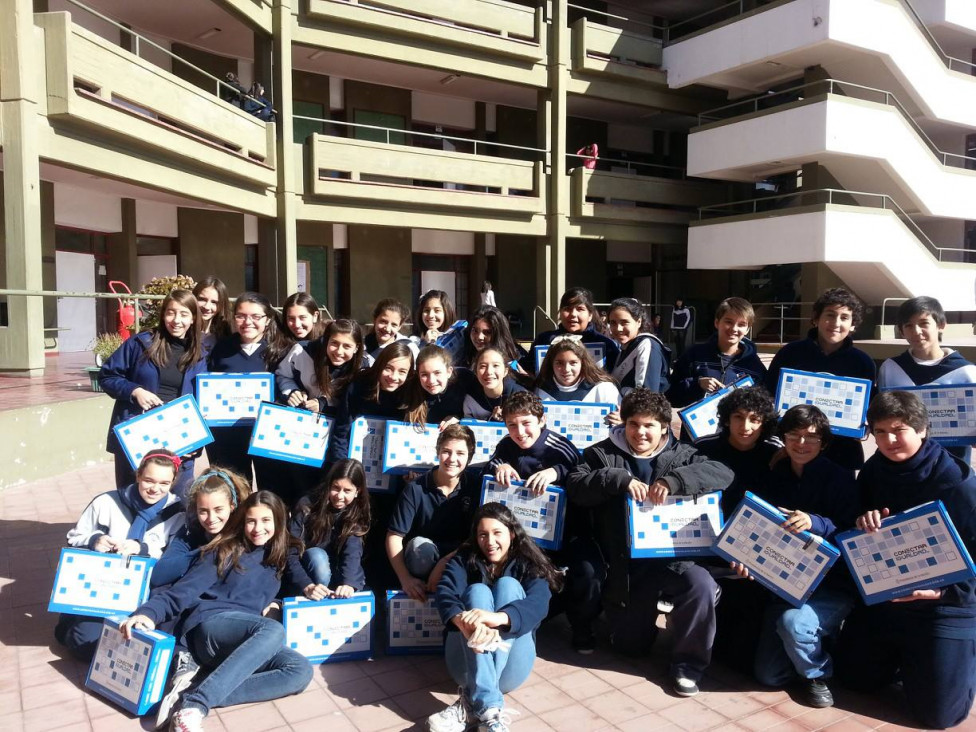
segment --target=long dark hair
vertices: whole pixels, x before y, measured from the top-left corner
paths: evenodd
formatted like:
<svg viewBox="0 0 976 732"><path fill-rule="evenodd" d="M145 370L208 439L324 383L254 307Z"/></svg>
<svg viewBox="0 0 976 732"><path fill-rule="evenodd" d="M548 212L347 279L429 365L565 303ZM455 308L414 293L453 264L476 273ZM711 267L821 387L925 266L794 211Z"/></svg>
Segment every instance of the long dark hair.
<svg viewBox="0 0 976 732"><path fill-rule="evenodd" d="M268 371L274 371L278 364L276 353L274 346L278 341L280 326L277 313L266 296L256 292L247 291L242 293L236 298L234 312L235 317L239 305L247 303L256 304L262 308L267 319L267 323L263 339L265 343L264 362Z"/></svg>
<svg viewBox="0 0 976 732"><path fill-rule="evenodd" d="M444 325L441 332L447 331L456 319L456 310L453 302L451 298L445 291L433 289L422 295L415 312L415 317L417 321L414 325L414 334L421 338L426 332L426 326L423 322L423 310L428 302L435 299L439 301L444 312Z"/></svg>
<svg viewBox="0 0 976 732"><path fill-rule="evenodd" d="M336 544L337 549L341 549L350 535L364 537L369 530L371 518L370 504L364 468L358 460L347 458L335 463L313 493L308 511L305 534L309 546L317 546L327 541L340 514L330 503L329 494L331 487L336 480L347 479L358 489L358 494L351 504L341 511L343 519L342 528Z"/></svg>
<svg viewBox="0 0 976 732"><path fill-rule="evenodd" d="M651 325L650 320L644 307L636 298L627 297L618 298L611 302L610 306L607 311L608 317L612 314L614 310L622 309L630 315L634 320L640 324L637 332L651 332Z"/></svg>
<svg viewBox="0 0 976 732"><path fill-rule="evenodd" d="M194 297L199 297L204 289L211 288L215 290L218 296L217 309L211 321L208 333L218 339L231 335L231 313L226 285L217 276L209 275L197 282L192 291Z"/></svg>
<svg viewBox="0 0 976 732"><path fill-rule="evenodd" d="M468 551L467 570L478 572L487 570L487 562L482 554L477 541L478 525L482 519L494 519L506 526L512 536L508 554L508 561L517 561L528 575L544 579L549 585L553 592L558 592L563 584L563 578L543 552L527 534L509 509L501 503L491 502L480 507L474 514L470 535L458 551Z"/></svg>
<svg viewBox="0 0 976 732"><path fill-rule="evenodd" d="M165 368L170 356L169 334L164 323L165 312L171 303L187 308L193 316L193 323L187 332L185 352L179 359L178 367L181 372L185 373L187 369L198 362L202 356L202 340L200 330L201 326L197 300L191 292L183 289L173 289L162 302L159 312L159 323L153 332L151 341L146 353L146 358L160 369Z"/></svg>
<svg viewBox="0 0 976 732"><path fill-rule="evenodd" d="M233 512L222 532L202 549L201 555L214 554L219 574L226 576L231 570L243 572L239 562L241 555L251 548L248 540L245 535L245 526L247 514L250 509L259 506L264 506L270 509L273 515L275 526L274 535L265 546L264 566L275 567L277 576L281 576L285 568L290 551L294 549L300 554L305 550L303 543L291 535L287 528L288 513L285 504L276 494L266 490L261 490L250 495L237 510Z"/></svg>
<svg viewBox="0 0 976 732"><path fill-rule="evenodd" d="M470 337L471 331L475 323L479 320L484 320L491 327L492 337L487 346L496 348L502 353L507 362L518 359L520 354L511 333L507 317L497 307L485 305L478 308L471 317L470 324L466 330L464 342L465 352L465 361L472 365L478 353Z"/></svg>
<svg viewBox="0 0 976 732"><path fill-rule="evenodd" d="M401 358L410 358L411 370L413 365L413 353L405 341L395 341L382 349L371 367L353 377L366 387L365 398L369 401L378 402L380 398L380 388L379 379L383 370L391 361ZM409 378L414 378L412 374L401 388L406 394L410 386Z"/></svg>
<svg viewBox="0 0 976 732"><path fill-rule="evenodd" d="M322 395L326 400L330 400L339 395L348 385L351 380L360 372L365 352L363 331L361 327L355 320L347 319L340 319L331 321L326 327L320 342L322 347L317 350L314 360L314 370L317 383ZM344 374L333 379L331 372L333 365L329 359L328 352L328 344L335 335L349 335L356 345L356 350L350 360L345 364L347 368Z"/></svg>
<svg viewBox="0 0 976 732"><path fill-rule="evenodd" d="M545 357L540 367L535 386L544 389L548 383L557 383L554 373L554 361L559 354L568 351L573 352L581 361L580 377L582 382L592 385L602 382L614 382L613 378L597 365L586 347L580 342L569 340L563 340L549 347Z"/></svg>
<svg viewBox="0 0 976 732"><path fill-rule="evenodd" d="M289 296L282 307L279 317L279 327L275 339L267 341L267 350L266 361L275 368L282 362L298 341L287 325L287 315L290 307L304 307L311 315L319 314L319 306L312 296L305 292L297 292ZM321 320L317 320L313 325L308 338L306 340L310 341L319 337L324 329Z"/></svg>

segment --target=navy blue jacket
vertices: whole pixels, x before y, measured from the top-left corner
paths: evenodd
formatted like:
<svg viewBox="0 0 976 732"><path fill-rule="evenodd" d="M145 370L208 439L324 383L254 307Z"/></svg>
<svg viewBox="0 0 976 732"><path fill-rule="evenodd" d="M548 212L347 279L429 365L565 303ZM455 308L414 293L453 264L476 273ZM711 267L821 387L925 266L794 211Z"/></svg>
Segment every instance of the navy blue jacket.
<svg viewBox="0 0 976 732"><path fill-rule="evenodd" d="M837 376L861 378L874 382L876 374L874 362L868 354L854 346L852 337L848 336L839 349L830 354L825 354L818 342L817 329L813 328L808 333L807 337L784 345L775 356L769 368L765 383L771 394L775 394L781 368L786 368L818 373L827 373Z"/></svg>
<svg viewBox="0 0 976 732"><path fill-rule="evenodd" d="M840 466L822 455L805 465L799 478L792 470L788 457L784 457L772 468L770 476L765 486L753 492L776 507L802 511L810 516L812 523L811 532L831 542L835 534L853 527L856 520L859 503L858 491L853 472Z"/></svg>
<svg viewBox="0 0 976 732"><path fill-rule="evenodd" d="M593 343L603 345L605 356L604 368L608 373L613 370L620 352L619 345L609 337L597 331L592 323L580 334L582 344ZM560 325L556 330L547 331L537 335L527 355L520 360L520 364L526 373L534 374L536 370L535 365L535 346L548 345L558 336L571 334Z"/></svg>
<svg viewBox="0 0 976 732"><path fill-rule="evenodd" d="M106 449L113 453L121 453L121 449L112 427L145 412L132 398L133 390L143 388L155 394L159 389L159 368L146 357L154 335L150 332L141 332L129 338L109 358L101 367L100 382L104 391L115 400L107 437ZM184 372L180 396L194 393L196 376L206 371L207 361L205 351L203 357Z"/></svg>
<svg viewBox="0 0 976 732"><path fill-rule="evenodd" d="M537 441L526 450L517 446L510 436L506 436L497 444L495 452L484 469L484 474L493 476L498 466L504 463L511 465L523 480L535 473L548 468L554 469L557 474L556 483L561 486L572 469L579 463L580 455L573 443L566 438L544 427Z"/></svg>
<svg viewBox="0 0 976 732"><path fill-rule="evenodd" d="M494 582L491 578L483 561L469 550L462 550L449 561L436 590L435 601L440 616L449 632L459 630L451 621L454 617L468 609L465 605L464 598L467 588L473 584L482 583L491 586ZM551 591L545 579L532 575L521 562L511 561L505 566L501 576L514 577L524 588L526 597L494 610L506 613L510 620L509 634L516 638L535 631L548 614Z"/></svg>
<svg viewBox="0 0 976 732"><path fill-rule="evenodd" d="M477 378L467 380L466 385L467 392L464 399L464 416L472 418L488 421L495 407L500 406L510 394L527 390L511 376L507 376L503 381L503 387L502 394L498 397L488 397Z"/></svg>
<svg viewBox="0 0 976 732"><path fill-rule="evenodd" d="M947 510L958 533L972 556L976 551L976 476L970 467L932 440L926 439L917 453L911 458L902 462L893 462L878 451L866 462L858 477L862 511L888 509L894 514L930 501L941 500ZM913 613L929 616L958 616L959 611L949 608L965 608L967 617L976 617L976 579L948 586L941 600L908 602L897 606L900 612Z"/></svg>
<svg viewBox="0 0 976 732"><path fill-rule="evenodd" d="M614 366L607 370L618 383L622 396L634 388L643 387L655 392L666 392L670 385L671 359L671 350L662 343L658 337L650 333L640 333L622 349Z"/></svg>
<svg viewBox="0 0 976 732"><path fill-rule="evenodd" d="M210 555L195 563L184 577L167 589L154 595L134 612L149 617L156 625L187 613L177 632L184 643L187 634L206 619L223 612L242 612L258 616L278 596L283 581L275 568L264 564L265 547L256 547L242 554L239 561L242 571L231 569L221 576L218 571L214 555ZM300 563L297 551L291 551L282 577L302 589L312 583Z"/></svg>
<svg viewBox="0 0 976 732"><path fill-rule="evenodd" d="M470 535L472 519L479 505L480 491L480 481L477 476L463 473L458 485L450 495L446 496L436 487L435 470L430 470L415 481L407 483L398 497L388 528L390 532L408 539L421 536L431 540L439 547L442 556L454 550Z"/></svg>
<svg viewBox="0 0 976 732"><path fill-rule="evenodd" d="M172 584L184 576L195 561L199 558L200 550L210 539L194 518L191 523L187 524L174 536L170 540L163 554L153 567L150 579L150 586L153 590Z"/></svg>
<svg viewBox="0 0 976 732"><path fill-rule="evenodd" d="M369 380L364 373L360 372L351 383L335 408L335 420L329 444L327 461L331 463L348 456L351 423L360 416L368 416L399 421L405 419L406 407L406 384L393 392L387 392L380 390L378 400L374 401L369 394L370 390Z"/></svg>
<svg viewBox="0 0 976 732"><path fill-rule="evenodd" d="M706 395L699 385L698 380L704 377L713 377L727 386L744 377L751 376L757 385L763 385L766 377L766 369L760 358L752 341L744 338L740 342L741 350L730 358L727 366L723 368L718 348L717 333L713 333L705 342L692 345L675 363L671 378L671 385L667 392L667 397L672 406L679 408L692 404L703 399Z"/></svg>
<svg viewBox="0 0 976 732"><path fill-rule="evenodd" d="M243 351L239 334L234 334L226 338L219 340L215 345L209 356L209 368L210 372L248 373L274 371L269 369L265 361L266 343L262 340L255 352L249 355Z"/></svg>
<svg viewBox="0 0 976 732"><path fill-rule="evenodd" d="M733 482L723 491L721 503L724 518L728 519L744 497L746 490L762 496L770 477L770 464L773 457L782 447L772 441L758 441L751 450L745 451L738 450L730 444L727 434L723 432L703 438L694 444L694 448L701 454L728 467L734 474Z"/></svg>
<svg viewBox="0 0 976 732"><path fill-rule="evenodd" d="M343 525L343 517L341 512L336 518L329 536L322 542L316 545L311 543L311 533L307 525L311 502L310 497L305 496L297 504L289 522L289 530L291 534L305 543L306 549L316 547L325 550L328 556L331 572L330 584L333 589L341 585L347 585L359 591L365 587L366 579L363 567L364 543L364 536L349 535L340 548L338 541Z"/></svg>

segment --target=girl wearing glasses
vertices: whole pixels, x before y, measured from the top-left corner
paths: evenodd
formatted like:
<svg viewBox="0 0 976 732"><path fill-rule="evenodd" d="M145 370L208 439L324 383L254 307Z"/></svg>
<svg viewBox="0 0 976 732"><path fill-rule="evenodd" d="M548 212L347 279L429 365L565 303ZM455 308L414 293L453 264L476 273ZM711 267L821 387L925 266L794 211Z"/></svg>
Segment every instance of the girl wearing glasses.
<svg viewBox="0 0 976 732"><path fill-rule="evenodd" d="M279 326L277 315L270 302L264 295L253 292L243 292L236 300L232 319L236 332L228 337L218 341L209 357L209 371L243 373L268 372L275 371L268 345L277 341ZM252 425L210 428L215 440L207 449L211 463L227 467L239 474L249 478L253 465L259 489L270 490L282 497L290 507L292 500L288 471L281 470L280 463L248 455Z"/></svg>

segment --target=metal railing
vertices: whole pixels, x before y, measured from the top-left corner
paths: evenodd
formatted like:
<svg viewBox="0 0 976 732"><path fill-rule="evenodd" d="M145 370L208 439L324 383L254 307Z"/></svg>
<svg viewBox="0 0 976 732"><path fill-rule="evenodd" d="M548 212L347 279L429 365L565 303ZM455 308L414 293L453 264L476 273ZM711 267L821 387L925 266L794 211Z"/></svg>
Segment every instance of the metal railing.
<svg viewBox="0 0 976 732"><path fill-rule="evenodd" d="M392 138L399 136L420 137L439 140L445 140L473 145L473 154L478 155L478 144L483 147L482 155L492 156L490 152L486 152L486 148L498 148L516 150L532 153L540 158L550 152L546 149L522 146L435 133L418 132L404 129L383 127L379 126L339 121L301 115L293 115L294 119L326 125L331 125L342 128L369 130L385 133L385 144L405 144L392 142ZM346 135L331 134L326 131L320 134L336 137L349 137ZM418 148L425 149L422 145L413 145ZM495 154L493 157L502 157Z"/></svg>
<svg viewBox="0 0 976 732"><path fill-rule="evenodd" d="M753 340L758 342L763 331L769 323L778 323L778 343L784 343L786 339L786 324L792 322L800 322L800 331L798 335L802 338L802 322L808 319L800 315L787 315L787 311L792 311L807 306L812 307L813 302L753 302L753 307L756 314L752 328ZM778 312L774 315L762 315L761 311L766 308L770 308Z"/></svg>
<svg viewBox="0 0 976 732"><path fill-rule="evenodd" d="M904 302L910 299L906 297L885 297L882 303L880 326L886 326L886 309L890 302Z"/></svg>
<svg viewBox="0 0 976 732"><path fill-rule="evenodd" d="M604 11L578 5L571 3L567 3L567 7L576 10L580 11L588 18L589 14L593 14L610 19L623 21L630 26L638 26L649 30L652 38L663 40L668 27L636 20Z"/></svg>
<svg viewBox="0 0 976 732"><path fill-rule="evenodd" d="M825 188L810 190L803 190L790 193L702 207L698 209L699 221L714 217L745 215L764 213L782 213L793 207L836 204L890 210L906 225L929 252L938 262L976 262L976 250L963 248L943 247L936 245L914 220L888 195L868 192ZM955 259L945 258L950 252L961 257Z"/></svg>
<svg viewBox="0 0 976 732"><path fill-rule="evenodd" d="M647 169L653 171L645 174L649 176L684 180L688 177L684 167L611 158L596 156L596 169L606 172L615 172L608 169L614 166L622 166L628 170ZM566 153L566 158L572 160L576 166L593 159L593 156L576 153Z"/></svg>
<svg viewBox="0 0 976 732"><path fill-rule="evenodd" d="M858 84L834 79L824 79L791 87L787 89L742 100L700 113L697 118L699 126L715 122L732 122L740 117L762 111L772 111L782 106L796 102L812 101L825 94L836 94L849 98L878 103L895 108L944 166L976 170L976 157L942 151L892 92ZM809 95L803 92L812 91Z"/></svg>

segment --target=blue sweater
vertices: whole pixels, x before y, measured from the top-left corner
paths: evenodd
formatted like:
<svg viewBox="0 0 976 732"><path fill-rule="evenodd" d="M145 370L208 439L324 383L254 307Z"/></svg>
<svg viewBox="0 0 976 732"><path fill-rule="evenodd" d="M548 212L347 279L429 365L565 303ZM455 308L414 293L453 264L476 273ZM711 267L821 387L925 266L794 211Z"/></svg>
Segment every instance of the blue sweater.
<svg viewBox="0 0 976 732"><path fill-rule="evenodd" d="M126 340L101 367L100 382L104 391L115 400L107 437L106 449L113 453L121 453L121 447L112 428L118 424L145 412L132 398L133 390L143 388L153 393L159 393L159 368L146 357L152 341L153 333L141 332ZM207 362L205 351L203 357L184 372L180 396L194 393L196 376L206 371Z"/></svg>
<svg viewBox="0 0 976 732"><path fill-rule="evenodd" d="M480 383L476 379L469 379L465 382L466 388L463 410L466 417L487 421L495 407L501 406L508 396L516 392L527 391L524 387L517 383L513 377L509 376L503 380L503 387L502 394L498 397L488 397Z"/></svg>
<svg viewBox="0 0 976 732"><path fill-rule="evenodd" d="M494 454L484 470L484 474L493 476L498 466L504 463L511 465L523 480L535 473L550 468L556 471L557 477L555 482L562 485L569 473L580 461L580 453L568 439L543 427L539 437L533 445L526 449L521 449L508 435L499 441Z"/></svg>
<svg viewBox="0 0 976 732"><path fill-rule="evenodd" d="M874 382L876 373L874 362L868 354L853 345L853 340L849 335L839 349L828 355L820 347L817 337L817 328L812 328L806 338L784 345L775 356L769 368L765 383L771 394L775 394L781 368L786 368L818 373L827 373L838 376L862 378Z"/></svg>
<svg viewBox="0 0 976 732"><path fill-rule="evenodd" d="M371 398L370 380L365 372L359 372L335 408L335 420L329 444L327 462L333 462L348 457L349 439L351 424L357 417L366 416L403 421L406 411L406 384L393 392L380 391L377 401Z"/></svg>
<svg viewBox="0 0 976 732"><path fill-rule="evenodd" d="M468 609L463 600L468 587L476 583L494 584L483 561L469 550L461 550L448 563L436 590L435 601L440 616L449 632L457 632L457 628L451 621L454 617ZM548 613L551 592L547 582L543 579L532 575L520 562L510 561L505 567L501 576L513 577L521 583L526 593L525 598L496 609L507 614L510 620L509 636L519 637L536 630Z"/></svg>
<svg viewBox="0 0 976 732"><path fill-rule="evenodd" d="M171 538L162 556L153 567L150 579L150 587L154 590L172 584L184 576L195 561L199 558L200 549L211 539L194 519L191 524L186 525L175 535Z"/></svg>
<svg viewBox="0 0 976 732"><path fill-rule="evenodd" d="M772 469L766 485L753 491L759 496L775 506L792 510L798 510L808 514L812 522L811 532L831 542L835 534L853 527L858 514L859 497L853 471L843 468L822 455L805 465L799 478L792 470L789 459L784 457Z"/></svg>
<svg viewBox="0 0 976 732"><path fill-rule="evenodd" d="M289 530L291 534L305 543L306 549L316 547L326 551L332 573L330 583L333 588L343 585L348 585L359 591L365 587L366 579L363 567L364 543L365 536L349 535L340 548L338 540L343 526L342 511L336 518L331 531L324 541L312 545L311 531L308 525L311 500L309 496L305 496L298 503L289 522Z"/></svg>
<svg viewBox="0 0 976 732"><path fill-rule="evenodd" d="M258 616L278 596L282 583L275 568L264 564L265 552L264 547L255 547L240 556L241 572L232 568L222 576L219 574L214 555L206 556L193 565L186 575L166 590L156 594L134 612L150 618L156 625L188 613L179 626L178 633L185 644L185 636L203 621L223 612L242 612ZM292 550L288 557L283 577L299 587L305 587L312 582L301 566L297 552Z"/></svg>
<svg viewBox="0 0 976 732"><path fill-rule="evenodd" d="M743 498L747 490L762 496L770 477L770 461L782 446L770 441L758 441L751 450L741 451L732 446L726 433L724 432L700 439L694 446L698 453L727 467L735 474L731 484L723 491L721 503L724 518L729 518Z"/></svg>
<svg viewBox="0 0 976 732"><path fill-rule="evenodd" d="M212 372L249 373L270 371L265 361L266 343L262 340L257 349L250 355L243 351L239 334L234 334L218 341L211 352L209 358L209 370Z"/></svg>
<svg viewBox="0 0 976 732"><path fill-rule="evenodd" d="M609 337L597 331L592 323L580 334L582 344L593 343L604 346L605 360L604 368L608 373L613 370L620 352L619 345ZM550 345L554 338L561 335L570 335L561 325L555 330L547 331L538 335L533 342L528 354L520 360L520 364L527 373L535 373L535 346Z"/></svg>
<svg viewBox="0 0 976 732"><path fill-rule="evenodd" d="M655 392L666 392L670 386L671 358L671 350L664 345L657 336L650 333L640 333L622 349L614 366L607 370L619 385L621 394L625 395L634 388L643 387Z"/></svg>
<svg viewBox="0 0 976 732"><path fill-rule="evenodd" d="M698 380L704 377L712 377L727 385L747 376L751 376L757 385L762 385L766 377L766 369L759 357L754 345L749 339L742 339L740 351L730 357L722 357L718 351L717 333L713 333L706 342L692 345L675 363L671 378L671 385L667 392L667 397L672 406L680 408L702 400L706 395L699 385Z"/></svg>

